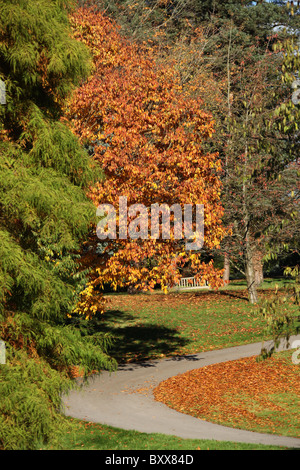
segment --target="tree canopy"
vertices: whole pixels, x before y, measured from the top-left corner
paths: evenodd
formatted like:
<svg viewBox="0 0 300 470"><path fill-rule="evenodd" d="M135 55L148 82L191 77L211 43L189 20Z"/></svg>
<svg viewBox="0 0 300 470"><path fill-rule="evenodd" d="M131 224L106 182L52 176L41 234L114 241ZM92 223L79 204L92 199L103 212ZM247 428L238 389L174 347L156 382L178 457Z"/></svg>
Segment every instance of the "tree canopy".
<svg viewBox="0 0 300 470"><path fill-rule="evenodd" d="M159 67L151 50L132 44L121 36L114 24L100 12L96 13L92 10L81 9L73 17L74 34L90 48L94 55L94 72L90 79L79 88L70 103L67 116L73 123L75 131L84 145L91 147L91 151L105 173L105 179L90 190L90 196L96 205L108 203L118 208L118 200L120 196L127 198L128 204L143 204L149 212L151 204L179 204L183 209L185 204L205 204L204 229L204 244L212 248L218 245L223 235L221 220L222 208L220 203L219 162L216 154L203 152L202 142L213 134L213 124L210 116L201 110L201 101L190 97L182 89L178 75L173 67ZM158 282L164 290L177 280L183 265L190 263L191 270L204 281L208 281L213 285L220 284L220 275L211 263L205 264L197 252L186 252L182 240L175 240L172 235L170 240L146 240L142 239L108 240L101 256L95 254L96 272L95 283L117 286L134 286L138 288L153 288Z"/></svg>

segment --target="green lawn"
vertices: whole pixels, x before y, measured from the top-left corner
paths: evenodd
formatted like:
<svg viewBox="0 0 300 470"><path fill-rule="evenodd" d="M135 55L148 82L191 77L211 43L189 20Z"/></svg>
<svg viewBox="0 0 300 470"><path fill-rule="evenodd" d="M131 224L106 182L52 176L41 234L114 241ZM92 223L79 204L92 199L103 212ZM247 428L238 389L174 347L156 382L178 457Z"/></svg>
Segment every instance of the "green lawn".
<svg viewBox="0 0 300 470"><path fill-rule="evenodd" d="M237 281L227 289L223 289L218 292L204 290L180 292L172 292L166 295L162 293L142 294L134 295L118 294L109 296L110 302L109 310L99 322L98 327L103 330L112 333L116 339L115 347L111 351L112 355L119 361L129 361L144 360L162 357L194 353L261 341L266 338L264 331L265 324L260 317L256 308L248 303L245 281ZM275 281L266 281L259 292L260 298L265 298L271 295L275 286Z"/></svg>
<svg viewBox="0 0 300 470"><path fill-rule="evenodd" d="M230 361L220 364L214 364L178 375L162 382L154 389L153 393L157 400L180 412L224 426L258 432L300 438L300 416L299 412L300 386L300 366L292 362L292 351L281 351L264 361L257 361L255 357L249 357Z"/></svg>
<svg viewBox="0 0 300 470"><path fill-rule="evenodd" d="M67 418L72 424L72 430L67 433L60 442L61 449L66 450L144 450L191 450L189 451L198 450L279 450L283 448L273 446L268 446L243 443L226 442L209 440L185 439L156 433L150 434L124 430L108 426Z"/></svg>
<svg viewBox="0 0 300 470"><path fill-rule="evenodd" d="M258 314L257 309L248 303L245 281L236 281L217 292L204 290L180 292L172 292L166 295L160 292L133 295L120 293L107 295L110 301L108 310L104 315L87 324L87 329L112 333L116 339L115 344L110 352L120 362L143 360L193 353L261 341L266 338L264 331L264 324ZM62 449L143 450L155 450L237 449L276 449L276 447L202 440L181 439L176 437L127 431L102 425L72 420L72 431L66 434L61 443ZM276 284L282 287L283 281L265 280L259 292L260 299L272 296Z"/></svg>

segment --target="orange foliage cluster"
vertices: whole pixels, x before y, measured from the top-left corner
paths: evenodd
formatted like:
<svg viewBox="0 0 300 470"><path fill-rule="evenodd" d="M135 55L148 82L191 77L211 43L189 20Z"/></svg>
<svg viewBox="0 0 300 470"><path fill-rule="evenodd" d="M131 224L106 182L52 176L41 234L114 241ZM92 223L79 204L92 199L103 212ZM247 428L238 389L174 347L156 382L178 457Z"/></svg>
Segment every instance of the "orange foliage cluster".
<svg viewBox="0 0 300 470"><path fill-rule="evenodd" d="M286 410L272 400L272 395L288 393L292 391L298 403L300 394L299 367L280 357L273 357L265 361L257 362L255 356L239 360L203 367L169 379L161 383L154 391L154 395L157 401L163 402L178 411L195 416L202 419L238 427L246 427L251 430L269 429L276 433L276 415L272 415L272 411L281 414L287 425L291 418L290 414L285 415Z"/></svg>
<svg viewBox="0 0 300 470"><path fill-rule="evenodd" d="M151 203L166 204L170 207L174 204L204 204L205 216L205 244L209 249L218 246L224 234L221 220L223 212L220 202L221 185L219 175L221 169L218 155L204 153L203 141L214 133L211 117L202 111L200 98L192 98L182 89L178 75L172 66L159 66L155 61L155 54L145 46L134 44L122 36L117 26L102 13L85 8L77 10L71 20L75 37L87 45L93 56L93 72L90 78L77 90L68 106L67 116L82 143L92 148L94 157L104 170L105 178L90 189L89 194L96 206L106 203L112 204L118 213L119 196L127 196L128 206L140 203L150 210ZM180 267L189 262L191 270L216 287L222 284L222 272L215 270L212 263L205 264L200 258L200 253L185 250L182 240L154 240L150 239L109 240L103 254L97 258L96 273L97 283L103 286L106 282L115 288L133 285L138 289L151 290L157 282L164 289L178 279Z"/></svg>
<svg viewBox="0 0 300 470"><path fill-rule="evenodd" d="M90 281L87 285L84 290L80 292L80 298L75 308L71 314L78 313L79 315L83 315L86 320L90 320L96 313L104 313L105 306L108 301L102 294L95 290L95 281ZM73 315L67 315L70 317Z"/></svg>

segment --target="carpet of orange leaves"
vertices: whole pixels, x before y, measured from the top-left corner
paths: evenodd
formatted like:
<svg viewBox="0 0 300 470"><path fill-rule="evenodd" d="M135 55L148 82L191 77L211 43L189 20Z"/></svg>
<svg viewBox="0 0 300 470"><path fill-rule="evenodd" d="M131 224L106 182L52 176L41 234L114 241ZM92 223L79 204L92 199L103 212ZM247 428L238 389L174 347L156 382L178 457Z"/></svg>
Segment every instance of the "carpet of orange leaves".
<svg viewBox="0 0 300 470"><path fill-rule="evenodd" d="M273 357L265 361L257 362L255 357L245 358L239 360L203 367L169 379L163 382L153 390L156 400L164 403L178 411L221 424L263 432L271 432L278 433L279 426L284 422L284 426L289 429L289 422L292 429L283 432L300 438L300 418L298 405L298 417L295 412L286 405L284 406L285 394L289 394L289 401L291 397L291 393L296 406L300 401L300 367L283 357ZM279 393L283 401L273 400Z"/></svg>

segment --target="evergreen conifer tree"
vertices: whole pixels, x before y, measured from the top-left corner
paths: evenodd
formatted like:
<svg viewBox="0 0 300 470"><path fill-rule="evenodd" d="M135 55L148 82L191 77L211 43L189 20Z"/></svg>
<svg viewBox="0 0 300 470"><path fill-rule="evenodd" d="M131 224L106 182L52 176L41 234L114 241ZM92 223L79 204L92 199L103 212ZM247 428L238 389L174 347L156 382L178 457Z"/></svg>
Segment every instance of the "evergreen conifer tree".
<svg viewBox="0 0 300 470"><path fill-rule="evenodd" d="M90 61L87 49L71 36L68 21L68 12L72 5L69 0L0 0L0 78L5 96L0 105L0 338L6 345L6 363L0 365L0 448L9 449L34 448L39 442L51 439L56 435L60 392L69 385L68 374L74 365L82 365L86 372L96 369L113 367L113 362L106 353L107 338L98 335L90 337L69 321L68 315L76 305L79 293L85 286L87 273L79 269L78 260L82 241L89 231L95 215L93 206L86 195L86 189L94 180L100 178L99 172L62 118L65 99L76 85L89 74Z"/></svg>

